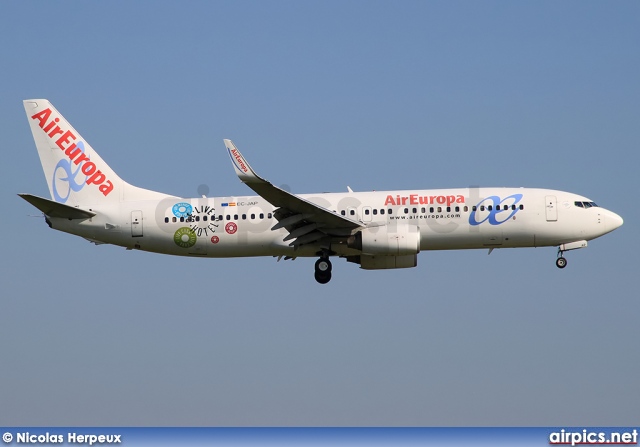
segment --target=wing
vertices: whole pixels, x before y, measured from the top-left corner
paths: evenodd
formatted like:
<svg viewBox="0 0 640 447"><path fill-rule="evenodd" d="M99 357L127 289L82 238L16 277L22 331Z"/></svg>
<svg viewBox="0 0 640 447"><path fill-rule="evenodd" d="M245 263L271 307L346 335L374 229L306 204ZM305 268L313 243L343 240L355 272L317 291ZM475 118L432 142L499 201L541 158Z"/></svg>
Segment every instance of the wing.
<svg viewBox="0 0 640 447"><path fill-rule="evenodd" d="M285 228L290 233L284 240L293 240L289 245L296 247L303 244L316 243L328 237L342 237L351 235L356 229L364 227L361 223L350 219L279 188L257 175L230 139L224 141L236 173L240 180L268 202L277 208L274 214L278 222L271 230Z"/></svg>

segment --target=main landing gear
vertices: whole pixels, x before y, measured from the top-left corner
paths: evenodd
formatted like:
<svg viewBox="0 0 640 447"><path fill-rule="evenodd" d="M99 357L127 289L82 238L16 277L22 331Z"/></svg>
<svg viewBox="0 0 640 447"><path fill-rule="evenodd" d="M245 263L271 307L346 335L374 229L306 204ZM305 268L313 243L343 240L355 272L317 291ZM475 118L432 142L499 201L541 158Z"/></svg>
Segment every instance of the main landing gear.
<svg viewBox="0 0 640 447"><path fill-rule="evenodd" d="M563 257L563 253L565 253L559 248L556 262L556 266L561 269L565 268L567 264L567 260Z"/></svg>
<svg viewBox="0 0 640 447"><path fill-rule="evenodd" d="M322 256L316 261L315 266L315 278L318 283L323 284L328 283L331 279L331 275L332 265L330 261L328 256Z"/></svg>

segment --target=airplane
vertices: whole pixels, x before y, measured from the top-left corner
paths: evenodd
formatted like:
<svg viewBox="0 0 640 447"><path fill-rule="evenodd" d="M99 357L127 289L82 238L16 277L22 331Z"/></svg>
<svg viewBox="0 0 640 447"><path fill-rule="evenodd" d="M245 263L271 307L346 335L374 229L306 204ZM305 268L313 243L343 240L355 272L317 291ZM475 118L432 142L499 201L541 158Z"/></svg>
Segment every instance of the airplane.
<svg viewBox="0 0 640 447"><path fill-rule="evenodd" d="M556 266L566 268L565 252L586 247L588 241L613 231L624 223L621 217L581 195L550 189L473 187L469 188L356 192L347 187L348 191L340 193L294 194L274 185L257 174L231 140L225 139L224 143L236 174L256 195L184 198L134 186L121 179L58 111L45 99L24 100L26 113L51 195L50 199L28 194L18 195L42 212L48 227L85 238L96 244L111 244L127 248L171 255L213 258L271 256L287 260L303 257L316 257L314 276L318 283L327 284L332 276L331 256L342 258L367 270L416 268L418 252L428 250L489 249L528 247L557 247Z"/></svg>

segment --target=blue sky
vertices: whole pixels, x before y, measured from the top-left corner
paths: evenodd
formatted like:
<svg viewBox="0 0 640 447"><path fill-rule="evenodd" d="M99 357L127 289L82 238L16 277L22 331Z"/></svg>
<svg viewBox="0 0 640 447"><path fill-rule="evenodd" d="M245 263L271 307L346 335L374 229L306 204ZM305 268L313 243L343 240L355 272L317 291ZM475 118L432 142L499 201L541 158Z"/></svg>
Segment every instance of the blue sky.
<svg viewBox="0 0 640 447"><path fill-rule="evenodd" d="M640 7L637 2L374 2L132 2L4 2L0 7L0 118L5 159L0 165L0 191L5 208L1 262L0 356L2 363L0 422L6 425L196 425L204 426L443 425L633 425L640 418L639 396L637 253L639 246L637 206L640 125ZM556 268L554 248L511 250L421 253L417 269L367 272L337 259L332 282L322 287L313 281L313 259L277 263L271 258L215 260L185 259L91 245L82 239L49 230L35 209L15 195L23 191L47 197L48 191L21 103L28 98L48 98L121 177L136 185L182 196L195 196L199 185L208 185L211 195L249 195L232 170L221 139L231 137L259 174L298 193L332 191L491 186L520 186L559 189L584 195L625 218L624 227L567 256L570 265L562 271Z"/></svg>

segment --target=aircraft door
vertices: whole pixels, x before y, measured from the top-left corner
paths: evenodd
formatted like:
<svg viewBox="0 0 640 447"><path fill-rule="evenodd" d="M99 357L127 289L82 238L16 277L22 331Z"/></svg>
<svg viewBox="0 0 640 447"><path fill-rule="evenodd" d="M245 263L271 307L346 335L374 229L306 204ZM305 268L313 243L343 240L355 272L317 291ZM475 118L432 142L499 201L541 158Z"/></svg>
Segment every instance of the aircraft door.
<svg viewBox="0 0 640 447"><path fill-rule="evenodd" d="M557 201L556 196L549 195L545 197L545 203L546 221L557 221Z"/></svg>
<svg viewBox="0 0 640 447"><path fill-rule="evenodd" d="M132 237L143 237L143 225L142 210L135 210L131 212L131 233Z"/></svg>

